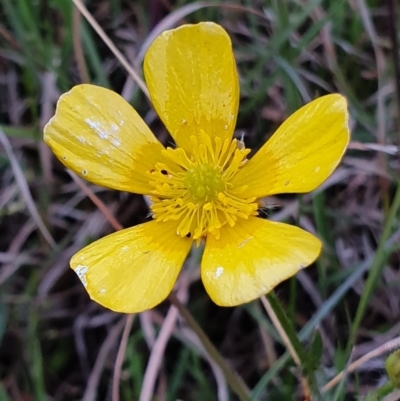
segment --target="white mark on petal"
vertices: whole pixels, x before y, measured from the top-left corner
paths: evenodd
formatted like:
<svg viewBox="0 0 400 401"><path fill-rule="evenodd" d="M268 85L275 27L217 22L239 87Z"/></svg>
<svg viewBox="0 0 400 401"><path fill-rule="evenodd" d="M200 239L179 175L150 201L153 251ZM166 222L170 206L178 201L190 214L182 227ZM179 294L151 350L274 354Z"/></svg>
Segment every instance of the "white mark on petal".
<svg viewBox="0 0 400 401"><path fill-rule="evenodd" d="M101 149L103 150L98 150L97 153L98 156L101 157L104 155L109 155L109 151L106 149Z"/></svg>
<svg viewBox="0 0 400 401"><path fill-rule="evenodd" d="M121 144L120 140L115 138L114 137L111 141L114 146L119 147Z"/></svg>
<svg viewBox="0 0 400 401"><path fill-rule="evenodd" d="M82 283L86 288L87 284L86 274L88 271L88 267L83 265L78 265L75 270L75 272L80 280L81 280Z"/></svg>
<svg viewBox="0 0 400 401"><path fill-rule="evenodd" d="M128 251L130 247L127 245L126 245L122 247L121 250L122 251L126 252L127 251Z"/></svg>
<svg viewBox="0 0 400 401"><path fill-rule="evenodd" d="M100 294L105 294L106 292L106 290L103 286L99 291Z"/></svg>
<svg viewBox="0 0 400 401"><path fill-rule="evenodd" d="M228 125L224 125L224 130L227 130L228 129Z"/></svg>
<svg viewBox="0 0 400 401"><path fill-rule="evenodd" d="M111 128L114 132L118 132L119 130L118 124L117 126L115 123L113 123L111 124Z"/></svg>
<svg viewBox="0 0 400 401"><path fill-rule="evenodd" d="M238 247L241 248L249 242L253 237L254 236L249 236L251 237L246 238L242 241L241 242Z"/></svg>
<svg viewBox="0 0 400 401"><path fill-rule="evenodd" d="M318 167L315 167L314 172L317 173L320 171L320 166L316 166Z"/></svg>
<svg viewBox="0 0 400 401"><path fill-rule="evenodd" d="M214 274L214 278L217 279L222 275L224 271L224 267L220 267L222 266L218 267L217 268Z"/></svg>
<svg viewBox="0 0 400 401"><path fill-rule="evenodd" d="M85 121L89 126L92 129L97 132L100 138L103 139L107 139L108 137L108 132L102 127L100 123L89 118L85 119Z"/></svg>

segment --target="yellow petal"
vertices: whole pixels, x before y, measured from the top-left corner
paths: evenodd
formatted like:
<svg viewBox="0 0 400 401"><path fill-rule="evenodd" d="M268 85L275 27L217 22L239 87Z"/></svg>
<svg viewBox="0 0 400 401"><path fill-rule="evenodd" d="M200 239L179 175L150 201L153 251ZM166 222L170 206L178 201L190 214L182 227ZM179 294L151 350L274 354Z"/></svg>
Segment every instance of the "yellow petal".
<svg viewBox="0 0 400 401"><path fill-rule="evenodd" d="M210 22L204 22L196 25L185 25L173 30L166 31L154 40L147 52L144 62L144 71L152 102L157 112L178 145L188 151L191 149L190 136L195 135L199 137L201 131L213 136L220 136L223 140L231 138L236 122L239 98L239 87L237 71L230 39L225 30L218 25Z"/></svg>
<svg viewBox="0 0 400 401"><path fill-rule="evenodd" d="M278 129L265 145L261 148L232 180L234 186L247 185L246 196L253 197L262 197L280 193L296 193L312 191L328 178L340 161L346 149L349 139L348 115L346 99L338 93L321 97L302 107L288 118Z"/></svg>
<svg viewBox="0 0 400 401"><path fill-rule="evenodd" d="M160 160L163 147L137 113L121 96L105 88L86 84L76 86L70 91L60 97L55 115L44 128L44 139L62 163L66 166L91 182L102 186L125 191L148 194L151 189L146 171L151 170L156 162Z"/></svg>
<svg viewBox="0 0 400 401"><path fill-rule="evenodd" d="M163 223L151 222L116 232L99 240L84 248L71 259L70 265L80 278L91 298L105 307L117 312L130 313L137 313L154 307L165 299L171 291L191 246L192 240L176 235L176 223L172 222Z"/></svg>
<svg viewBox="0 0 400 401"><path fill-rule="evenodd" d="M207 236L205 249L201 265L201 274L205 289L215 303L221 306L233 306L248 302L255 299L271 290L278 284L294 275L301 269L309 265L318 257L321 247L321 243L316 237L297 227L252 217L248 220L240 219L233 228L226 224L221 230L221 235L219 241L213 236Z"/></svg>

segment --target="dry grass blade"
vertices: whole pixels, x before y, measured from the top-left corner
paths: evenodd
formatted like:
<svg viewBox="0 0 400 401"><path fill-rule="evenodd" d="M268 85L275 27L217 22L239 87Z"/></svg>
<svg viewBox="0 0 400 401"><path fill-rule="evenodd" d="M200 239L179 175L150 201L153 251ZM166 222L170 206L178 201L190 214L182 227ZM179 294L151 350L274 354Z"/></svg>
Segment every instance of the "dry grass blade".
<svg viewBox="0 0 400 401"><path fill-rule="evenodd" d="M97 398L97 390L101 375L103 369L106 362L106 359L111 349L116 342L121 331L124 326L124 319L121 319L111 330L106 339L103 343L97 356L95 364L91 372L84 395L81 401L95 401Z"/></svg>
<svg viewBox="0 0 400 401"><path fill-rule="evenodd" d="M141 328L142 329L144 338L149 349L152 349L156 340L156 335L155 330L152 323L151 313L149 310L148 312L144 312L139 314L139 317Z"/></svg>
<svg viewBox="0 0 400 401"><path fill-rule="evenodd" d="M380 47L379 42L379 38L369 14L368 8L364 0L356 0L357 5L363 22L366 30L371 40L375 55L378 78L377 108L377 114L378 130L377 135L378 141L380 145L384 145L385 137L385 115L384 100L381 92L382 84L382 77L384 72L385 66L385 59L383 51Z"/></svg>
<svg viewBox="0 0 400 401"><path fill-rule="evenodd" d="M41 103L40 128L43 129L54 113L54 105L60 95L56 85L56 75L51 72L44 72L41 75L42 86ZM53 158L50 148L42 141L39 144L39 152L42 171L44 181L49 188L52 188L53 180L52 162Z"/></svg>
<svg viewBox="0 0 400 401"><path fill-rule="evenodd" d="M400 390L397 390L383 398L382 401L396 401L400 400Z"/></svg>
<svg viewBox="0 0 400 401"><path fill-rule="evenodd" d="M21 229L18 234L14 239L9 248L6 254L7 256L11 256L11 260L9 264L5 264L0 271L0 287L18 270L21 265L21 263L17 260L21 258L21 249L23 245L36 226L33 221L28 221Z"/></svg>
<svg viewBox="0 0 400 401"><path fill-rule="evenodd" d="M383 145L372 143L364 143L353 141L348 145L348 149L360 150L365 151L372 151L381 152L392 155L396 155L399 154L399 147L395 145Z"/></svg>
<svg viewBox="0 0 400 401"><path fill-rule="evenodd" d="M199 339L195 332L188 328L182 328L181 333L185 342L188 346L196 348L198 353L208 362L212 371L216 382L217 388L217 393L218 401L229 401L229 393L227 383L223 372L219 366L215 362L211 355L208 353Z"/></svg>
<svg viewBox="0 0 400 401"><path fill-rule="evenodd" d="M368 361L372 359L382 355L400 347L400 337L396 337L364 355L352 363L348 365L348 367L337 375L324 386L322 387L321 391L324 393L331 389L337 384L348 374L356 370L362 365Z"/></svg>
<svg viewBox="0 0 400 401"><path fill-rule="evenodd" d="M143 43L137 56L137 60L140 64L143 60L146 52L150 45L155 39L158 36L164 31L170 29L176 25L180 20L190 14L203 8L212 6L211 4L204 2L196 2L181 7L167 15L163 20L161 20L147 36L145 41Z"/></svg>
<svg viewBox="0 0 400 401"><path fill-rule="evenodd" d="M104 215L113 228L117 231L123 229L123 227L115 218L107 207L90 189L74 172L68 171L69 174L74 181L79 187Z"/></svg>
<svg viewBox="0 0 400 401"><path fill-rule="evenodd" d="M74 8L73 13L73 43L75 56L81 80L84 83L89 83L90 81L89 75L85 60L84 53L82 45L81 38L82 20L81 13L78 8Z"/></svg>
<svg viewBox="0 0 400 401"><path fill-rule="evenodd" d="M180 20L193 13L203 8L210 7L216 7L230 9L253 14L261 18L266 18L266 15L252 8L233 4L226 4L202 2L194 2L181 7L167 15L166 17L159 22L147 36L146 40L143 43L137 56L137 60L139 63L143 61L146 51L154 40L158 36L164 31L173 28Z"/></svg>
<svg viewBox="0 0 400 401"><path fill-rule="evenodd" d="M112 401L119 401L119 387L122 368L123 363L125 355L126 348L134 320L136 315L132 314L126 317L125 322L124 329L120 343L118 351L114 368L113 378L112 393Z"/></svg>
<svg viewBox="0 0 400 401"><path fill-rule="evenodd" d="M278 318L272 306L268 300L265 296L261 296L260 299L263 305L275 328L278 332L286 348L290 354L297 367L301 368L302 364L300 359L289 338ZM306 376L300 375L300 381L302 386L304 398L306 400L311 400L311 390L308 382Z"/></svg>
<svg viewBox="0 0 400 401"><path fill-rule="evenodd" d="M154 394L153 394L158 373L162 365L164 353L169 340L175 328L176 323L179 316L179 313L176 307L172 305L169 310L162 325L160 332L151 351L151 353L145 373L141 391L139 401L151 401ZM178 283L177 297L181 302L185 302L187 300L188 292L188 284L187 275L183 272Z"/></svg>
<svg viewBox="0 0 400 401"><path fill-rule="evenodd" d="M356 0L356 3L360 11L361 19L370 38L375 55L377 75L378 90L377 91L377 106L376 110L377 128L377 140L380 145L385 145L386 131L386 116L384 100L382 91L383 83L383 75L385 67L385 57L383 51L380 47L379 42L379 38L376 31L369 13L368 8L364 0ZM382 195L382 199L386 209L388 209L388 192L389 182L383 178L379 178ZM384 153L378 152L377 157L381 169L385 169L386 162Z"/></svg>
<svg viewBox="0 0 400 401"><path fill-rule="evenodd" d="M398 116L400 112L400 71L399 48L398 31L397 27L398 15L398 3L394 0L387 0L386 4L388 11L389 33L392 47L391 51L393 59L393 63L395 83L395 89L397 102ZM398 134L400 134L399 120L396 125ZM400 137L398 137L398 143L400 143Z"/></svg>
<svg viewBox="0 0 400 401"><path fill-rule="evenodd" d="M141 89L146 96L149 97L148 91L146 86L144 82L137 72L133 69L127 60L123 55L116 47L97 22L86 8L84 4L79 0L72 0L75 5L93 28L96 31L103 41L109 48L115 56L120 62L129 74L134 80Z"/></svg>
<svg viewBox="0 0 400 401"><path fill-rule="evenodd" d="M0 127L0 140L6 152L8 158L11 164L12 169L18 186L21 192L29 212L32 218L36 224L41 233L47 242L53 249L57 246L55 241L44 223L37 209L34 201L30 192L29 187L23 172L15 156L10 143L7 137L4 133Z"/></svg>

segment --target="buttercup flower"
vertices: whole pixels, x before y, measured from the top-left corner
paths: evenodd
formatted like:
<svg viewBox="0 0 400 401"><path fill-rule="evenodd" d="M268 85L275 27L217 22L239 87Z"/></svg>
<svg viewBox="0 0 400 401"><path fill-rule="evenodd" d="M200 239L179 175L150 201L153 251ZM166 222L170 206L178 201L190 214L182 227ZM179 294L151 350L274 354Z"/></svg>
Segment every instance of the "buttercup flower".
<svg viewBox="0 0 400 401"><path fill-rule="evenodd" d="M186 25L163 33L151 44L144 61L144 74L154 108L176 142L176 147L164 148L132 107L121 97L112 91L92 85L78 85L59 99L55 115L45 127L44 139L62 163L93 183L114 189L148 195L151 200L152 221L111 234L91 244L76 254L70 262L92 299L106 307L119 312L139 312L153 307L165 299L172 289L193 242L206 241L201 264L201 277L207 292L214 302L223 306L234 306L257 298L314 261L320 253L321 243L317 238L297 227L260 218L258 211L264 197L281 193L300 193L314 190L331 174L341 159L349 140L348 117L346 100L338 94L324 96L304 106L288 118L254 156L248 159L249 152L240 141L232 138L238 113L239 81L230 39L221 26L207 22L194 25Z"/></svg>

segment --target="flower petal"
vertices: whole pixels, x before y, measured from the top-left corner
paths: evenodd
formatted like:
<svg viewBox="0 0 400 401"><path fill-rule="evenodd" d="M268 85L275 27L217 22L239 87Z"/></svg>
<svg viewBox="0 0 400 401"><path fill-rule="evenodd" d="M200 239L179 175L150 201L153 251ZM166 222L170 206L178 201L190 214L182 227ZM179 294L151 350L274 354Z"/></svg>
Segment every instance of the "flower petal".
<svg viewBox="0 0 400 401"><path fill-rule="evenodd" d="M176 222L159 223L152 221L130 228L116 232L97 241L86 247L73 256L70 263L71 267L78 275L92 299L105 307L117 312L130 313L137 313L154 307L161 302L168 296L172 289L182 266L191 248L192 240L176 235Z"/></svg>
<svg viewBox="0 0 400 401"><path fill-rule="evenodd" d="M340 161L346 149L350 136L348 124L347 100L339 94L332 94L321 97L302 107L288 118L261 149L257 152L232 180L234 186L247 185L246 196L258 198L280 193L298 193L312 191L328 178Z"/></svg>
<svg viewBox="0 0 400 401"><path fill-rule="evenodd" d="M229 36L223 28L216 24L209 22L205 22L195 25L185 25L173 30L166 31L154 40L147 52L144 62L144 71L152 102L158 114L178 145L189 152L191 148L190 136L195 135L199 137L201 131L214 136L220 136L223 140L231 139L236 122L239 98L239 84L235 61Z"/></svg>
<svg viewBox="0 0 400 401"><path fill-rule="evenodd" d="M247 220L240 219L233 228L226 224L221 230L221 235L219 241L212 236L207 237L205 249L201 265L201 275L206 291L214 302L221 306L233 306L248 302L257 298L273 289L276 285L294 275L301 269L312 263L319 255L321 248L321 243L316 237L297 227L281 223L251 217Z"/></svg>
<svg viewBox="0 0 400 401"><path fill-rule="evenodd" d="M121 96L107 89L92 85L85 84L76 86L70 91L60 97L55 115L44 128L44 139L59 159L64 165L95 184L119 190L147 194L153 189L149 185L147 172L153 168L155 163L160 161L163 147L137 113Z"/></svg>

